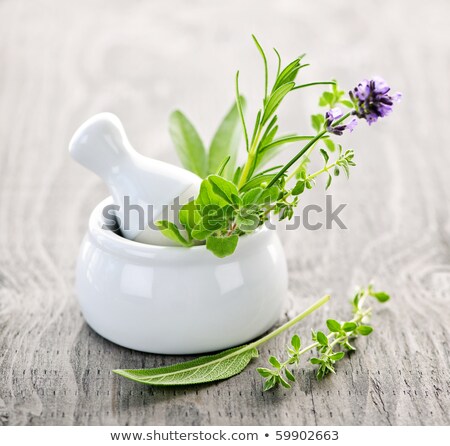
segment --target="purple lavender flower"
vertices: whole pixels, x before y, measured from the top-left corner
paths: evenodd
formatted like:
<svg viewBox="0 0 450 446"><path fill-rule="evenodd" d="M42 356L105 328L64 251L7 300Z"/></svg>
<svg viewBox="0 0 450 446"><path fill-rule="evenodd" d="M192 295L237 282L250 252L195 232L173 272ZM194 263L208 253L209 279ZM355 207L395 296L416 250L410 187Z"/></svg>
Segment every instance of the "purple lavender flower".
<svg viewBox="0 0 450 446"><path fill-rule="evenodd" d="M382 78L378 77L374 77L373 79L361 81L349 94L352 100L355 104L355 109L354 114L359 118L366 119L369 125L377 121L378 119L386 116L392 112L394 102L398 102L401 98L401 93L397 93L393 95L389 95L390 88Z"/></svg>
<svg viewBox="0 0 450 446"><path fill-rule="evenodd" d="M357 125L357 121L354 117L348 124L340 124L335 126L331 125L337 120L343 116L342 110L338 107L326 111L325 117L326 127L328 132L339 136L342 135L345 130L352 132Z"/></svg>

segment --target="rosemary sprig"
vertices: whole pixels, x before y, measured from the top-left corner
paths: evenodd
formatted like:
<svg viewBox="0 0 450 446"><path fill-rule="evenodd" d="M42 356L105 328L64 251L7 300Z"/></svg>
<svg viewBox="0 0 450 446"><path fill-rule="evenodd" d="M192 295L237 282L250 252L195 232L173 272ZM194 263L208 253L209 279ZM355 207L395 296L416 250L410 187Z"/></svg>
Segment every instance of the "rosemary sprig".
<svg viewBox="0 0 450 446"><path fill-rule="evenodd" d="M276 111L286 96L293 90L319 85L335 85L335 81L328 81L307 83L297 85L295 81L300 70L308 66L308 64L301 64L304 55L299 56L289 63L281 71L281 58L279 53L275 50L278 61L278 67L274 82L270 94L268 90L269 77L267 57L262 47L254 35L251 35L263 60L264 68L264 91L263 106L257 113L251 140L246 144L248 155L245 163L239 173L239 178L237 184L240 190L252 176L258 166L263 162L263 158L262 154L271 150L275 147L302 139L312 139L299 135L292 135L289 137L279 138L276 145L273 144L278 128L276 124L277 120ZM247 128L242 114L241 119L244 135L247 141ZM238 73L236 76L236 97L238 102L239 94ZM269 187L275 184L273 181Z"/></svg>

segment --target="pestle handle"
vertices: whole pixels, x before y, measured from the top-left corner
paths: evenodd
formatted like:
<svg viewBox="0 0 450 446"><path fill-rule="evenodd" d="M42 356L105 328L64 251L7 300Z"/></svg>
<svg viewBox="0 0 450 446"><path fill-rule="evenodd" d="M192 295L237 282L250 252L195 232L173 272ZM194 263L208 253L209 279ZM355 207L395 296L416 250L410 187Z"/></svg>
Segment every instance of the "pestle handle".
<svg viewBox="0 0 450 446"><path fill-rule="evenodd" d="M71 139L69 146L69 150L72 157L78 162L101 177L107 182L113 174L118 172L121 166L128 161L135 151L129 142L121 122L117 116L111 113L100 113L90 118L79 127Z"/></svg>
<svg viewBox="0 0 450 446"><path fill-rule="evenodd" d="M102 178L108 186L115 204L119 206L116 215L119 219L122 232L125 237L132 240L138 239L144 243L166 245L171 243L169 239L165 239L159 230L153 229L147 225L152 220L159 219L165 207L174 203L177 198L181 206L194 197L199 190L201 178L191 172L176 166L157 160L145 157L134 150L127 137L121 122L118 117L110 113L101 113L94 116L81 125L72 138L69 145L70 154L78 162ZM173 211L169 211L168 219L173 221L174 217ZM134 210L125 205L127 198L129 205L133 206ZM123 223L129 220L129 224Z"/></svg>

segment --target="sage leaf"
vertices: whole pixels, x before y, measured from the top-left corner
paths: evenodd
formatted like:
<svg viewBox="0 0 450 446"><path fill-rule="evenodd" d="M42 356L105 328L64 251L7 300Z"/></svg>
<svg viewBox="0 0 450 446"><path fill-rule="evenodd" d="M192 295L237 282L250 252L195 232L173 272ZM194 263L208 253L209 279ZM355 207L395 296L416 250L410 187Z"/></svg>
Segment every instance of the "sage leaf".
<svg viewBox="0 0 450 446"><path fill-rule="evenodd" d="M203 178L207 175L207 163L206 152L201 138L192 124L182 112L177 110L170 115L169 122L169 131L178 155L183 166L194 173Z"/></svg>
<svg viewBox="0 0 450 446"><path fill-rule="evenodd" d="M190 361L169 366L150 369L118 370L113 370L114 373L139 383L160 386L192 385L226 379L238 374L245 369L252 359L258 357L258 352L255 347L247 346L230 349L214 355L204 356Z"/></svg>

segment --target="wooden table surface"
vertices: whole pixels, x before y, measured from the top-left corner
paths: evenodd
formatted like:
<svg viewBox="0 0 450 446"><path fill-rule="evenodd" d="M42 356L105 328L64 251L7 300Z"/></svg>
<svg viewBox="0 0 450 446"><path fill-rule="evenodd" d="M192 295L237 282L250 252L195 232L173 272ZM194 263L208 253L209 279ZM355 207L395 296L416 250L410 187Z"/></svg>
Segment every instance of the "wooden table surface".
<svg viewBox="0 0 450 446"><path fill-rule="evenodd" d="M445 136L449 123L449 1L395 1L300 2L296 0L272 2L248 1L169 1L4 1L0 1L0 320L0 425L139 425L143 424L282 425L439 425L450 423L449 325L450 281L449 163L450 153ZM348 229L281 231L290 270L289 304L279 322L301 310L328 291L335 296L331 303L299 326L297 332L308 335L310 327L321 327L327 317L345 318L350 308L347 301L356 286L372 280L393 295L392 301L374 312L375 334L357 341L358 352L339 363L337 375L316 383L313 366L302 364L294 389L261 393L262 382L254 369L272 352L281 353L289 334L261 348L261 358L239 376L220 383L188 388L148 388L113 375L111 369L170 365L181 358L140 353L113 345L93 332L84 322L74 292L74 265L91 208L107 194L100 180L68 158L67 145L72 133L83 120L100 111L111 111L121 116L133 144L145 155L177 163L168 135L167 117L176 106L187 112L207 140L232 100L235 69L241 69L242 89L254 105L262 88L262 65L249 36L253 31L268 49L275 45L287 59L305 51L312 65L304 80L337 78L346 90L362 78L378 73L405 96L391 117L370 128L362 123L354 134L342 139L346 147L355 148L357 165L349 181L339 177L331 190L334 202L348 204L341 215ZM280 114L285 131L308 128L308 114L316 111L318 88L293 94ZM310 193L306 202L324 204L323 183Z"/></svg>

